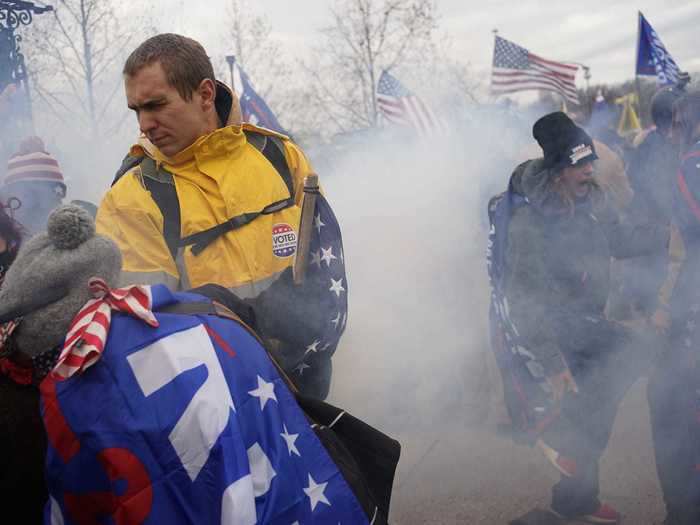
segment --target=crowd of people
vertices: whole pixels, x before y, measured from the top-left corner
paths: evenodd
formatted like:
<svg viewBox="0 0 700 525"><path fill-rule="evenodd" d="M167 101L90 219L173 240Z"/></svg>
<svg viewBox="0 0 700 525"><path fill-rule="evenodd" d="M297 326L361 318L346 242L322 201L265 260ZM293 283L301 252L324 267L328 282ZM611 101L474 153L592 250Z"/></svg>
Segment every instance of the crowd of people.
<svg viewBox="0 0 700 525"><path fill-rule="evenodd" d="M535 122L531 132L542 150L542 157L519 164L512 173L507 190L489 202L491 224L489 267L492 286L492 343L501 369L506 399L516 434L541 451L562 476L552 490L551 511L559 517L595 523L618 523L621 517L614 507L599 498L598 464L609 439L620 401L633 383L643 375L649 378L647 391L657 472L666 508L665 525L700 524L700 404L696 348L700 300L696 254L700 224L700 93L680 85L661 88L652 100L653 130L645 133L637 146L619 154L631 191L631 199L618 200L598 172L600 144L563 112L549 113Z"/></svg>
<svg viewBox="0 0 700 525"><path fill-rule="evenodd" d="M540 450L562 476L552 490L551 511L561 518L616 524L620 513L599 498L599 466L622 398L637 379L648 375L648 396L657 471L667 510L666 525L700 524L700 402L696 350L700 328L700 273L696 259L700 254L700 94L681 85L659 89L651 104L654 128L624 153L600 135L592 137L564 112L553 112L535 121L531 132L539 147L514 169L506 191L489 202L492 337L515 435ZM4 288L0 332L0 390L11 396L38 404L38 387L55 366L64 366L58 346L86 298L90 274L101 276L107 289L128 290L109 307L134 314L126 299L135 287L158 285L211 298L250 328L272 358L289 391L314 404L329 394L333 345L315 339L316 326L328 324L328 304L316 293L347 294L341 281L295 283L294 267L302 220L305 180L313 171L303 151L286 136L242 122L236 94L215 79L211 62L201 44L180 35L160 34L145 41L129 56L123 70L128 107L135 113L142 136L130 150L99 206L73 201L78 207L60 208L68 190L60 166L37 136L24 140L10 160L0 191L0 284L17 258L21 261ZM71 476L70 450L64 454L68 423L44 439L36 411L28 420L20 412L0 425L36 439L14 442L16 458L32 458L24 479L38 486L32 505L49 497L42 476L43 449L49 447L53 488L71 485L55 476ZM386 522L396 457L384 465L364 449L360 463L372 460L387 504L376 501L378 481L364 478L353 459L342 465L356 475L351 491L341 492L355 516ZM81 498L57 490L63 501L49 500L48 512L92 517L126 508L140 516L145 507L117 499ZM306 493L312 514L320 503L332 506L310 473ZM354 447L326 436L319 441L346 459L356 455ZM258 388L247 393L260 399L261 411L276 392L258 375ZM17 468L3 470L2 488L17 487ZM285 423L281 435L291 458L299 453ZM311 263L329 267L339 258L325 251ZM57 400L46 396L43 416L56 417ZM36 328L48 318L55 320L50 337ZM340 336L345 322L340 313L330 321ZM319 214L312 219L319 232L326 225ZM7 292L23 299L10 309ZM34 264L39 259L62 261L51 266ZM39 298L17 292L36 288ZM345 414L334 412L329 429ZM255 521L255 508L241 513ZM355 439L367 431L355 426Z"/></svg>

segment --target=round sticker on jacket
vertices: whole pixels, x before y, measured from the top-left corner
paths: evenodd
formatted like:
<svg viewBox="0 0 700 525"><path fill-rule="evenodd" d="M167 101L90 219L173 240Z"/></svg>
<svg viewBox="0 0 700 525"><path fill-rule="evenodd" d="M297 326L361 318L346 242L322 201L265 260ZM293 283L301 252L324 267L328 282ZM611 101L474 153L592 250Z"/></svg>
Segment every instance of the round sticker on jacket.
<svg viewBox="0 0 700 525"><path fill-rule="evenodd" d="M274 224L272 231L273 254L279 258L286 258L295 254L297 246L297 235L293 228L288 224L284 223Z"/></svg>

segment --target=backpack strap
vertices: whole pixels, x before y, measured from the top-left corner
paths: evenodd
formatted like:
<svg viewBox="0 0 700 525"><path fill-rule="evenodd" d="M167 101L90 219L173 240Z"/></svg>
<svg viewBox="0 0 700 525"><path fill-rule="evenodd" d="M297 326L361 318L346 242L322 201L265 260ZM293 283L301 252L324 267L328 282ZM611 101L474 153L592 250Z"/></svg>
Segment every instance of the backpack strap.
<svg viewBox="0 0 700 525"><path fill-rule="evenodd" d="M247 225L259 216L278 212L294 205L295 190L291 173L284 154L284 143L277 137L250 130L244 130L248 142L263 154L283 180L289 192L289 198L271 203L258 212L245 213L231 218L225 222L206 230L181 238L181 217L180 206L172 174L157 166L155 161L147 156L136 157L127 155L124 159L112 182L113 187L125 174L136 167L140 167L144 185L163 215L163 235L173 260L176 260L178 247L192 245L192 254L198 255L219 236Z"/></svg>
<svg viewBox="0 0 700 525"><path fill-rule="evenodd" d="M289 197L272 203L266 206L262 210L241 214L211 228L185 237L180 240L180 246L192 246L191 250L194 255L198 255L210 244L220 236L247 225L260 216L275 213L294 205L294 197L295 193L291 173L284 154L284 145L281 140L276 137L249 130L245 130L246 137L251 144L259 150L272 165L284 182L289 192Z"/></svg>
<svg viewBox="0 0 700 525"><path fill-rule="evenodd" d="M161 212L163 219L163 236L174 262L176 259L181 237L181 215L178 196L172 174L163 169L158 169L155 161L149 157L144 157L140 165L144 185Z"/></svg>

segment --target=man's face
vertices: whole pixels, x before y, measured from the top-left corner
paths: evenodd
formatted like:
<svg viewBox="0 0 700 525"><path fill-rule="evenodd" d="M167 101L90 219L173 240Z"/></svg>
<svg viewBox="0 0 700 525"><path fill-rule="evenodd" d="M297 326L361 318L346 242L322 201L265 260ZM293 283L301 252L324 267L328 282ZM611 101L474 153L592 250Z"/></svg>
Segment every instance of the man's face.
<svg viewBox="0 0 700 525"><path fill-rule="evenodd" d="M594 172L594 168L592 160L572 166L565 167L562 171L561 175L563 184L569 191L573 195L577 198L583 198L587 196L590 190L592 181L592 176Z"/></svg>
<svg viewBox="0 0 700 525"><path fill-rule="evenodd" d="M213 86L202 86L193 92L191 100L188 101L182 98L177 89L169 84L164 71L160 63L155 62L144 67L131 76L125 76L125 90L129 108L136 112L140 129L146 136L164 155L171 157L188 147L201 136L209 132L210 112L213 107ZM212 83L206 79L202 84Z"/></svg>

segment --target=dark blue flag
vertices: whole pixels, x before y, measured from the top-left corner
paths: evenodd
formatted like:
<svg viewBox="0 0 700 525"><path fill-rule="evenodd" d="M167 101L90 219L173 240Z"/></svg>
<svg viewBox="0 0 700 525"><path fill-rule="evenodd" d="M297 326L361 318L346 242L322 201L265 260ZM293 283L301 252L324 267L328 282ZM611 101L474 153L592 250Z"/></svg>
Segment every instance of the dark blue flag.
<svg viewBox="0 0 700 525"><path fill-rule="evenodd" d="M234 64L234 89L239 96L243 119L246 122L272 130L285 135L289 135L281 125L272 111L264 100L254 89L250 80L247 75L238 64Z"/></svg>
<svg viewBox="0 0 700 525"><path fill-rule="evenodd" d="M679 81L680 70L676 63L666 49L656 32L645 18L641 12L639 12L639 35L637 59L636 75L641 76L656 76L659 85L666 85L675 84Z"/></svg>
<svg viewBox="0 0 700 525"><path fill-rule="evenodd" d="M505 278L507 263L505 258L508 239L508 227L514 211L519 207L528 205L526 198L513 190L511 182L507 191L491 199L488 208L490 227L487 254L487 266L491 287L491 299L489 315L491 346L501 373L503 383L505 404L512 422L514 439L534 443L539 434L556 416L549 387L542 366L524 344L515 325L510 318L508 302L505 292Z"/></svg>
<svg viewBox="0 0 700 525"><path fill-rule="evenodd" d="M340 227L334 213L323 194L317 194L310 247L309 264L305 286L315 289L321 316L315 318L314 326L309 326L306 332L309 338L304 351L303 358L293 370L302 377L306 371L313 368L317 359L334 354L346 326L348 314L348 284L345 269L345 258Z"/></svg>
<svg viewBox="0 0 700 525"><path fill-rule="evenodd" d="M158 312L162 308L203 300L191 294L172 294L164 285L150 287L158 328L127 315L114 313L102 358L86 371L59 382L51 377L42 384L43 414L49 440L46 467L46 478L50 495L45 523L75 524L104 522L182 525L195 523L252 524L369 523L372 516L387 514L364 497L358 498L350 485L361 478L349 480L322 442L319 426L307 417L257 338L241 323L213 315L189 315ZM341 427L341 413L330 426Z"/></svg>

